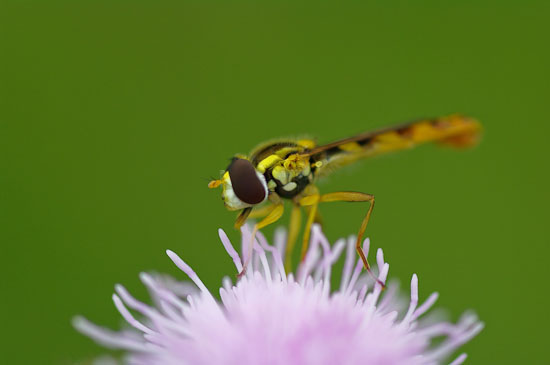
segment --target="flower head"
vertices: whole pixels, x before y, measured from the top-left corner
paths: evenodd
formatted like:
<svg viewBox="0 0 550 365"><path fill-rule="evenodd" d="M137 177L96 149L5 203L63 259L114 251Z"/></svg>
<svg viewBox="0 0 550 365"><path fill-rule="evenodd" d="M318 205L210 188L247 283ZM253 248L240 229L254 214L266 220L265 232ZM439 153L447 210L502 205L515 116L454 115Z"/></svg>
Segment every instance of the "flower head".
<svg viewBox="0 0 550 365"><path fill-rule="evenodd" d="M167 251L168 256L195 283L194 287L168 279L143 273L139 276L150 292L154 305L147 305L133 298L122 285L117 285L113 300L117 309L132 329L120 332L114 332L95 325L80 316L73 323L77 329L107 347L127 350L126 362L130 364L417 364L439 364L461 345L477 334L483 327L474 314L465 314L457 324L439 321L428 321L420 318L437 300L437 292L431 295L419 306L417 275L412 276L409 305L404 305L395 285L390 284L385 292L368 275L362 274L362 262L355 257L353 238L338 241L331 247L318 225L313 227L309 252L295 274L285 272L282 257L285 234L279 230L275 236L275 245L271 246L260 233L255 243L253 256L246 274L235 285L226 276L219 291L221 301L215 298L192 269L172 251ZM344 267L338 290L330 290L332 267L345 249L346 254ZM242 270L242 261L223 231L219 230L221 241L234 262L238 273ZM377 253L378 278L385 283L389 268L380 248ZM249 228L243 229L243 245L251 240ZM466 355L462 354L451 363L459 364L465 360ZM369 243L367 238L363 249L368 253ZM140 313L140 319L136 319L130 310ZM435 337L445 339L433 345Z"/></svg>

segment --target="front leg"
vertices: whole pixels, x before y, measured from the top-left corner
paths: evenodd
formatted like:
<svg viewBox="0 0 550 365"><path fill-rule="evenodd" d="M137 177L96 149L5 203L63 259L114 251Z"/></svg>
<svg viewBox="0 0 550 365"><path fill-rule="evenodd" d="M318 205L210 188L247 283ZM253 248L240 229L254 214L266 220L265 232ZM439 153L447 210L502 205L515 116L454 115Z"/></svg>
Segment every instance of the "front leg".
<svg viewBox="0 0 550 365"><path fill-rule="evenodd" d="M271 209L268 215L263 219L259 222L255 224L252 232L249 246L248 255L245 260L242 271L238 274L238 278L244 275L247 267L251 259L253 252L253 247L256 234L258 230L267 226L274 223L280 219L284 212L284 205L280 198L274 194L270 195L270 201L274 204L270 205ZM244 251L243 254L244 257Z"/></svg>
<svg viewBox="0 0 550 365"><path fill-rule="evenodd" d="M252 209L252 207L247 207L241 211L236 220L234 226L236 229L240 229L244 224L249 216L250 216Z"/></svg>
<svg viewBox="0 0 550 365"><path fill-rule="evenodd" d="M263 218L272 212L276 206L281 200L275 193L271 193L269 197L269 202L262 206L258 207L254 206L245 208L240 212L235 222L234 226L236 229L240 229L248 219Z"/></svg>

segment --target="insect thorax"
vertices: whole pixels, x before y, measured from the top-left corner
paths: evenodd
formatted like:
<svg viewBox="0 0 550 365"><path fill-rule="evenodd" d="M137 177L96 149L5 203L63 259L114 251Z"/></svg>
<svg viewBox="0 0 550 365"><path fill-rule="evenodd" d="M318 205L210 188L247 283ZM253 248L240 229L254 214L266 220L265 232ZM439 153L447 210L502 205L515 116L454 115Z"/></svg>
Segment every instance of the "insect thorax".
<svg viewBox="0 0 550 365"><path fill-rule="evenodd" d="M290 199L298 195L311 183L313 176L309 157L303 154L307 147L293 143L279 143L267 146L262 149L254 156L253 161L256 165L256 169L264 174L267 184L269 190L278 194L280 197Z"/></svg>
<svg viewBox="0 0 550 365"><path fill-rule="evenodd" d="M291 199L303 191L306 186L310 184L312 177L311 169L309 165L309 158L301 158L302 160L297 164L293 156L290 156L289 158L274 166L266 170L264 174L270 191L274 191L281 197Z"/></svg>

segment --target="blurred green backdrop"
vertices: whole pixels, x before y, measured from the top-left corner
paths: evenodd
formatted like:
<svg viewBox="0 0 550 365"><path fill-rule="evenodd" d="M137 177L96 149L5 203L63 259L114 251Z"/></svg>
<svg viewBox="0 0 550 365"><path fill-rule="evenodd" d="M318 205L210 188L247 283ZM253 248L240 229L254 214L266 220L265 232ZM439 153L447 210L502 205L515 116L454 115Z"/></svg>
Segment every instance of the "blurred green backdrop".
<svg viewBox="0 0 550 365"><path fill-rule="evenodd" d="M408 282L413 271L419 273L421 298L436 290L442 294L437 306L448 308L452 320L471 307L486 323L486 329L466 347L471 363L541 363L547 358L549 290L548 278L549 230L548 107L550 93L549 6L547 2L474 1L470 2L333 2L65 1L27 1L2 1L0 8L0 148L2 341L2 364L67 364L91 359L105 351L74 331L69 323L75 314L83 314L98 323L117 328L122 324L110 298L115 283L123 283L141 299L147 298L136 274L145 270L165 271L183 279L163 252L167 247L177 251L214 290L224 274L234 275L233 265L218 240L216 229L222 226L235 240L234 215L223 208L218 191L207 190L207 181L227 166L227 159L237 152L247 152L257 143L275 137L310 134L325 142L400 121L459 112L480 118L486 130L480 147L465 152L429 146L365 162L331 177L321 187L322 191L355 190L376 194L377 204L368 232L374 247L383 247L391 265L390 276ZM356 232L365 207L337 204L323 207L327 234L331 240Z"/></svg>

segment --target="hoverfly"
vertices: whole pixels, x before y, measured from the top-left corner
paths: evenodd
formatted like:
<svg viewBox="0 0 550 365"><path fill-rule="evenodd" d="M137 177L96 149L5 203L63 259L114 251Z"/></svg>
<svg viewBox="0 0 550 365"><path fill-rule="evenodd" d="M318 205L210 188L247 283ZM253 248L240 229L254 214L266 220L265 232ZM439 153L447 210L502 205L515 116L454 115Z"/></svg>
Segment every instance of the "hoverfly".
<svg viewBox="0 0 550 365"><path fill-rule="evenodd" d="M472 145L477 141L481 128L477 120L459 115L452 115L444 117L421 120L365 133L317 147L315 141L308 139L271 141L258 146L248 156L236 155L223 173L221 178L210 182L209 188L223 187L222 198L227 209L233 211L240 211L235 223L235 228L240 228L248 218L263 218L254 227L248 255L240 276L244 273L252 252L254 237L257 231L279 220L284 210L283 199L291 200L292 208L285 252L285 264L288 269L291 264L291 256L301 223L301 208L306 207L307 217L301 250L302 260L307 252L311 226L318 218L318 207L320 203L341 201L370 203L362 222L356 240L356 249L367 271L372 275L368 261L361 247L361 242L372 212L375 200L373 195L361 192L344 191L321 194L315 185L316 181L339 168L361 159L398 150L407 149L420 144L433 141L456 147L466 147Z"/></svg>

